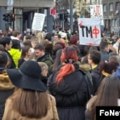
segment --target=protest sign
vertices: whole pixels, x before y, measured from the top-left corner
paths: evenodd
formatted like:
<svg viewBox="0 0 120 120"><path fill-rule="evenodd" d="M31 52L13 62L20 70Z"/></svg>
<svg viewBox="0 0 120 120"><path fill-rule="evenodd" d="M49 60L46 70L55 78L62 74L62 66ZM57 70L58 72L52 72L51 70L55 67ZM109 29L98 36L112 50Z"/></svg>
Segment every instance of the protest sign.
<svg viewBox="0 0 120 120"><path fill-rule="evenodd" d="M34 16L32 26L32 30L35 31L42 31L43 29L45 18L45 14L37 13L35 13Z"/></svg>
<svg viewBox="0 0 120 120"><path fill-rule="evenodd" d="M80 44L82 45L86 45L99 46L99 45L101 41L101 34L100 23L100 19L98 18L79 18L78 20L79 34Z"/></svg>

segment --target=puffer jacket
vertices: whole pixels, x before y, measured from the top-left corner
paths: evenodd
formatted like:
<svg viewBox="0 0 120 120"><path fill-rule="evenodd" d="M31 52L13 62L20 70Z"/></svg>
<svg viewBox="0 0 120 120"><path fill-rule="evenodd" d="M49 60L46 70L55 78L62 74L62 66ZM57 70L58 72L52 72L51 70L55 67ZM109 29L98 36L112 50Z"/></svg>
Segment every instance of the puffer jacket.
<svg viewBox="0 0 120 120"><path fill-rule="evenodd" d="M48 81L48 84L49 90L51 93L56 99L57 107L60 120L85 120L85 107L88 99L87 98L88 93L87 86L86 81L85 83L85 78L82 72L78 70L76 70L76 71L66 76L62 82L58 85L55 81L56 81L56 72L51 75Z"/></svg>

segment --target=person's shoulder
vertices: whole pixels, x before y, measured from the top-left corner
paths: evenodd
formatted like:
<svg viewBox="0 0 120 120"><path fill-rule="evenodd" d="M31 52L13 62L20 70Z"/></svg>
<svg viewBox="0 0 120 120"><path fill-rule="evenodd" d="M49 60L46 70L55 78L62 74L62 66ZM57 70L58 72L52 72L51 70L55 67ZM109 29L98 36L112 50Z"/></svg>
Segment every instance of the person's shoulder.
<svg viewBox="0 0 120 120"><path fill-rule="evenodd" d="M48 98L54 103L56 103L55 97L50 94L48 94Z"/></svg>
<svg viewBox="0 0 120 120"><path fill-rule="evenodd" d="M86 106L86 109L90 111L91 111L94 104L97 98L97 96L93 96L88 102Z"/></svg>
<svg viewBox="0 0 120 120"><path fill-rule="evenodd" d="M4 90L9 89L10 89L14 88L14 86L10 80L10 79L5 69L0 75L0 89Z"/></svg>

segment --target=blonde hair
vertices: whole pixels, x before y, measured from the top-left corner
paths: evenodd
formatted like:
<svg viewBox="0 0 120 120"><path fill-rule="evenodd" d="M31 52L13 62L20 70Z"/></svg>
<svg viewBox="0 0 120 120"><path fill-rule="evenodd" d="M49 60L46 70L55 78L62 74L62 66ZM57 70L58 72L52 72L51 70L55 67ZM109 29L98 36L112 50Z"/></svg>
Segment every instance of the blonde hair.
<svg viewBox="0 0 120 120"><path fill-rule="evenodd" d="M39 43L43 44L44 40L44 37L42 32L38 32L37 31L36 36L38 39Z"/></svg>
<svg viewBox="0 0 120 120"><path fill-rule="evenodd" d="M38 63L41 68L41 73L44 77L44 71L48 71L48 65L44 62L38 62Z"/></svg>
<svg viewBox="0 0 120 120"><path fill-rule="evenodd" d="M33 36L31 39L31 44L33 48L38 44L39 44L39 41L37 37Z"/></svg>

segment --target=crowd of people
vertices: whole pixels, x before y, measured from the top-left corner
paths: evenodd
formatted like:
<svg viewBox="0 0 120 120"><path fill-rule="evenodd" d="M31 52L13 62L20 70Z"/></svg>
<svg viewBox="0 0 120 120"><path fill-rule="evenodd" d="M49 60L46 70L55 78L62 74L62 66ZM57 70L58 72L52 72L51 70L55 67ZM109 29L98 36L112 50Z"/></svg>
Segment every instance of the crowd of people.
<svg viewBox="0 0 120 120"><path fill-rule="evenodd" d="M80 45L79 34L76 32L70 35L62 31L57 31L53 33L38 32L29 34L27 33L23 35L16 31L11 31L9 32L0 34L0 120L96 120L96 106L119 106L118 102L120 98L120 54L120 36L114 40L109 39L104 35L99 46L91 46Z"/></svg>

